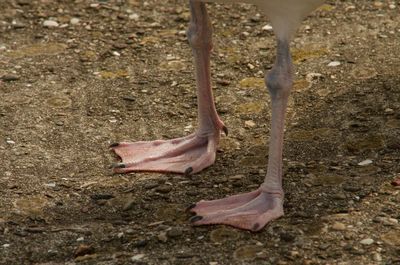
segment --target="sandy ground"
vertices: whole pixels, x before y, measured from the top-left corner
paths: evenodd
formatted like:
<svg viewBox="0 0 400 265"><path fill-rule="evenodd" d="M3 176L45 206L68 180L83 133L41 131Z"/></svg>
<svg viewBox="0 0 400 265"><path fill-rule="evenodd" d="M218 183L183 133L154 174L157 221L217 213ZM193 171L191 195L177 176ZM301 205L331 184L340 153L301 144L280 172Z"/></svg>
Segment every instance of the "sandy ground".
<svg viewBox="0 0 400 265"><path fill-rule="evenodd" d="M230 136L222 138L215 164L202 172L191 176L151 173L111 174L108 166L119 160L107 149L110 143L121 140L166 139L190 134L196 127L196 100L191 53L185 34L189 17L186 1L155 1L121 0L99 1L1 0L0 8L0 264L288 264L400 264L400 190L389 183L400 174L400 8L395 1L329 1L305 20L292 44L296 73L296 82L288 110L284 152L285 216L271 223L258 234L221 226L191 227L185 207L201 199L211 199L251 190L261 183L266 171L270 114L270 99L263 83L263 72L271 67L274 57L275 41L266 18L250 5L208 5L214 28L214 50L212 56L212 79L218 110L230 131Z"/></svg>

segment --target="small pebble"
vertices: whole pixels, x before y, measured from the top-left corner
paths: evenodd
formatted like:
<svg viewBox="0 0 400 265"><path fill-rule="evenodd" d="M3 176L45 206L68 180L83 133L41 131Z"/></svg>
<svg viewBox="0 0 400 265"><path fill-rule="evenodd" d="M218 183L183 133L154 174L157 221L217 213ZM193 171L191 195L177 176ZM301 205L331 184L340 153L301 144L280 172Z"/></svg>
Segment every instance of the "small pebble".
<svg viewBox="0 0 400 265"><path fill-rule="evenodd" d="M374 4L375 7L380 8L383 6L383 3L379 1L375 1Z"/></svg>
<svg viewBox="0 0 400 265"><path fill-rule="evenodd" d="M134 256L130 259L133 261L139 261L145 257L145 254L138 254Z"/></svg>
<svg viewBox="0 0 400 265"><path fill-rule="evenodd" d="M345 200L347 198L345 194L341 192L339 192L335 194L332 196L333 199L338 200Z"/></svg>
<svg viewBox="0 0 400 265"><path fill-rule="evenodd" d="M367 238L362 240L359 242L363 245L370 245L374 243L374 240L370 238Z"/></svg>
<svg viewBox="0 0 400 265"><path fill-rule="evenodd" d="M245 120L245 127L250 128L257 126L256 125L256 123L255 122L251 120L247 120L246 122Z"/></svg>
<svg viewBox="0 0 400 265"><path fill-rule="evenodd" d="M226 86L230 85L230 81L222 79L219 79L215 82L218 84L223 85L221 86Z"/></svg>
<svg viewBox="0 0 400 265"><path fill-rule="evenodd" d="M346 230L346 228L345 224L344 224L340 222L336 222L332 225L332 229L338 231L342 231Z"/></svg>
<svg viewBox="0 0 400 265"><path fill-rule="evenodd" d="M393 114L394 112L394 110L390 108L387 108L383 111L388 114Z"/></svg>
<svg viewBox="0 0 400 265"><path fill-rule="evenodd" d="M146 246L148 243L149 242L145 239L140 239L135 242L133 244L134 247L139 248Z"/></svg>
<svg viewBox="0 0 400 265"><path fill-rule="evenodd" d="M19 80L20 78L19 76L12 74L5 74L7 75L3 75L1 78L2 80L6 82L15 81Z"/></svg>
<svg viewBox="0 0 400 265"><path fill-rule="evenodd" d="M273 27L269 24L268 24L262 27L263 32L264 31L272 31L273 29Z"/></svg>
<svg viewBox="0 0 400 265"><path fill-rule="evenodd" d="M241 180L246 176L242 175L235 175L228 178L231 180Z"/></svg>
<svg viewBox="0 0 400 265"><path fill-rule="evenodd" d="M170 192L172 190L172 186L170 185L162 185L160 186L155 189L157 192L165 194Z"/></svg>
<svg viewBox="0 0 400 265"><path fill-rule="evenodd" d="M365 166L373 163L373 161L369 159L367 159L357 164L360 166Z"/></svg>
<svg viewBox="0 0 400 265"><path fill-rule="evenodd" d="M397 219L393 218L384 218L383 220L383 224L387 226L393 226L398 225L399 221Z"/></svg>
<svg viewBox="0 0 400 265"><path fill-rule="evenodd" d="M171 229L167 231L167 236L171 238L176 238L180 237L183 233L182 229L175 227L171 228Z"/></svg>
<svg viewBox="0 0 400 265"><path fill-rule="evenodd" d="M44 186L53 188L56 187L56 183L48 183L44 184Z"/></svg>
<svg viewBox="0 0 400 265"><path fill-rule="evenodd" d="M159 241L164 242L164 243L168 241L167 233L165 232L161 232L157 237Z"/></svg>
<svg viewBox="0 0 400 265"><path fill-rule="evenodd" d="M118 43L114 43L113 46L115 48L121 50L127 48L127 45L124 43L116 42Z"/></svg>
<svg viewBox="0 0 400 265"><path fill-rule="evenodd" d="M335 67L340 65L342 64L338 61L333 61L329 63L328 66L329 67Z"/></svg>
<svg viewBox="0 0 400 265"><path fill-rule="evenodd" d="M129 15L129 19L136 21L140 20L139 19L139 15L135 13Z"/></svg>
<svg viewBox="0 0 400 265"><path fill-rule="evenodd" d="M252 70L256 67L255 66L249 63L248 65L247 65L250 70Z"/></svg>
<svg viewBox="0 0 400 265"><path fill-rule="evenodd" d="M20 22L14 21L12 23L12 27L16 29L20 29L25 27L25 25Z"/></svg>
<svg viewBox="0 0 400 265"><path fill-rule="evenodd" d="M50 28L53 27L57 27L59 26L58 22L51 20L46 20L43 22L43 26L46 27Z"/></svg>
<svg viewBox="0 0 400 265"><path fill-rule="evenodd" d="M80 20L81 19L75 18L71 18L70 21L71 26L72 25L76 25L79 24Z"/></svg>
<svg viewBox="0 0 400 265"><path fill-rule="evenodd" d="M311 82L315 80L322 79L323 77L324 76L320 73L310 73L306 75L306 80L309 82Z"/></svg>

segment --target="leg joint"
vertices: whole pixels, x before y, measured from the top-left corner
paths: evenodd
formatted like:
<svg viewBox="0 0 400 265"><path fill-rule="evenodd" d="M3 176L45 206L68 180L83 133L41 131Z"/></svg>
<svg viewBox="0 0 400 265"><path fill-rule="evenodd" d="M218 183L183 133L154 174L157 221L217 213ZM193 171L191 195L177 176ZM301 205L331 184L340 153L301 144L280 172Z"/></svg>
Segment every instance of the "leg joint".
<svg viewBox="0 0 400 265"><path fill-rule="evenodd" d="M192 48L208 48L208 50L211 50L212 46L212 33L211 26L202 25L197 24L191 21L189 27L187 31L187 36L189 43L190 44Z"/></svg>
<svg viewBox="0 0 400 265"><path fill-rule="evenodd" d="M212 47L212 27L207 13L205 4L203 3L191 1L190 3L191 7L191 18L188 30L187 31L187 37L190 44L192 48L196 49L201 48L208 48L210 51Z"/></svg>
<svg viewBox="0 0 400 265"><path fill-rule="evenodd" d="M292 71L291 71L290 67L286 68L276 67L274 66L271 71L268 72L265 77L265 82L268 89L272 98L275 98L288 97L290 93L291 89L293 85Z"/></svg>

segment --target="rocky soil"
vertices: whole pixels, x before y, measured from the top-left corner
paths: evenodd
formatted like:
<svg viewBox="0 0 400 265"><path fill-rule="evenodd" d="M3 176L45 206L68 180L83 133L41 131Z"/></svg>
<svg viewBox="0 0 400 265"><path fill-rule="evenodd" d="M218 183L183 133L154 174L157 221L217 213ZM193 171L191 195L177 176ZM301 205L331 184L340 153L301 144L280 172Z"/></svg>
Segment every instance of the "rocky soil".
<svg viewBox="0 0 400 265"><path fill-rule="evenodd" d="M275 41L268 20L253 6L245 4L226 5L208 4L214 28L214 48L212 56L212 76L217 108L231 133L221 141L216 164L198 174L190 176L148 173L113 175L108 167L118 160L107 147L114 141L171 138L189 134L196 128L196 100L191 53L185 34L189 18L187 1L121 0L86 1L82 0L1 0L0 8L0 264L202 264L211 265L234 264L400 264L400 189L390 184L400 173L400 7L396 1L329 1L305 20L291 46L296 69L296 82L288 110L284 152L285 216L271 223L258 234L221 226L191 227L185 207L201 199L213 199L253 189L261 183L266 172L267 150L270 115L270 99L263 83L263 73L273 64Z"/></svg>

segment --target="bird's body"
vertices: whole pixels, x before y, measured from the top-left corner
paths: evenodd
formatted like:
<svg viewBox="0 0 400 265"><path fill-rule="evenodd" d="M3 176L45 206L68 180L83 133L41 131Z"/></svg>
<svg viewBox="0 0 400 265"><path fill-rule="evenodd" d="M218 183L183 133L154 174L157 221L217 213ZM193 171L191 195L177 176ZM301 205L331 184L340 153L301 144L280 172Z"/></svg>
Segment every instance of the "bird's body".
<svg viewBox="0 0 400 265"><path fill-rule="evenodd" d="M267 174L259 188L251 192L232 196L218 200L208 201L201 201L193 205L189 210L197 214L190 219L194 225L223 224L254 231L262 229L268 222L283 215L282 162L284 122L287 103L293 84L293 69L289 46L291 38L304 17L321 4L324 0L208 0L208 2L218 2L222 3L245 2L257 5L266 15L270 20L276 35L277 43L276 60L273 67L265 76L265 81L271 96L271 107L272 111ZM135 171L147 171L170 172L189 174L198 172L214 163L221 130L227 133L227 129L219 117L215 108L212 93L210 77L210 53L212 46L212 36L211 23L207 14L205 3L200 0L189 0L191 17L188 33L189 42L192 48L195 66L196 83L198 100L198 128L194 133L188 136L171 140L159 140L150 142L122 143L112 144L112 148L122 159L122 163L116 164L114 171L121 173Z"/></svg>
<svg viewBox="0 0 400 265"><path fill-rule="evenodd" d="M232 3L249 3L258 6L261 11L270 19L273 26L274 31L278 38L285 37L284 34L290 38L294 33L305 16L306 16L316 8L322 4L325 0L206 0L204 2Z"/></svg>

